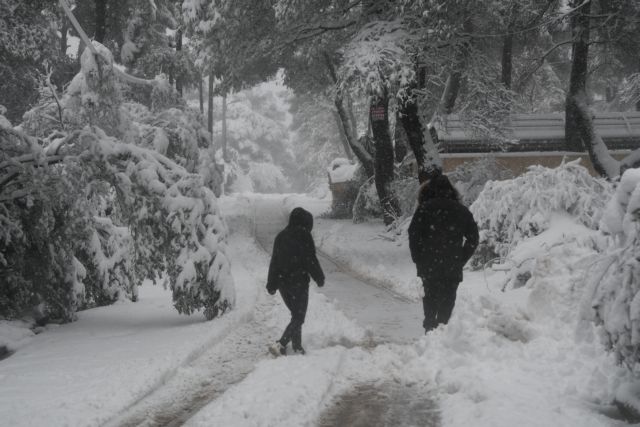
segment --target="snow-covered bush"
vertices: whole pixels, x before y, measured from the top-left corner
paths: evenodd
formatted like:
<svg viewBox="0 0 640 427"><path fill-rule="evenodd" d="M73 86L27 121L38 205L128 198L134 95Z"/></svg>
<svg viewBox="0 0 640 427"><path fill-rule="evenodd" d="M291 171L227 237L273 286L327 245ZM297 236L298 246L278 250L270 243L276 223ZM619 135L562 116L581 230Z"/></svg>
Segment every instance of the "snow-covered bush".
<svg viewBox="0 0 640 427"><path fill-rule="evenodd" d="M87 206L86 199L76 185L74 177L60 168L48 164L44 152L34 139L25 136L8 128L0 127L0 316L11 318L19 317L34 306L44 302L43 310L52 318L62 321L72 320L75 311L84 299L82 281L85 271L75 257L81 242L86 241L91 232L89 219L86 215Z"/></svg>
<svg viewBox="0 0 640 427"><path fill-rule="evenodd" d="M614 195L608 203L601 220L600 229L609 238L609 246L599 263L598 274L593 276L594 293L591 305L596 323L603 325L603 334L606 345L615 352L620 362L624 362L631 369L635 368L640 360L640 186L640 169L628 169L623 175Z"/></svg>
<svg viewBox="0 0 640 427"><path fill-rule="evenodd" d="M487 181L498 181L513 178L513 173L509 170L500 166L494 156L485 156L473 161L466 162L457 167L448 175L460 194L462 203L469 207L477 198Z"/></svg>
<svg viewBox="0 0 640 427"><path fill-rule="evenodd" d="M257 192L268 193L273 193L286 192L290 187L290 183L279 166L266 162L249 162L249 168L248 175L251 179L253 185L253 189Z"/></svg>
<svg viewBox="0 0 640 427"><path fill-rule="evenodd" d="M596 228L611 187L606 181L591 176L586 168L582 167L576 159L553 169L540 166L533 166L524 174L514 179L503 181L489 181L470 208L480 229L480 245L473 260L474 265L481 265L490 259L506 256L514 246L524 239L538 235L548 228L551 216L557 213L567 213L582 224L592 229Z"/></svg>
<svg viewBox="0 0 640 427"><path fill-rule="evenodd" d="M188 314L202 308L206 317L210 319L232 307L236 298L225 249L226 229L220 217L214 192L205 185L201 175L189 173L198 167L199 144L204 135L199 124L187 112L177 109L155 113L138 104L122 104L108 50L96 43L96 48L106 59L98 59L87 49L82 59L82 69L62 98L63 120L54 126L44 124L50 105L32 110L22 128L44 138L38 139L8 127L0 127L0 276L0 316L14 317L35 304L44 304L48 314L65 321L72 320L76 309L109 303L122 298L136 299L136 285L146 278L156 280L164 276L173 291L174 304L179 312ZM215 175L207 176L207 185L216 188Z"/></svg>

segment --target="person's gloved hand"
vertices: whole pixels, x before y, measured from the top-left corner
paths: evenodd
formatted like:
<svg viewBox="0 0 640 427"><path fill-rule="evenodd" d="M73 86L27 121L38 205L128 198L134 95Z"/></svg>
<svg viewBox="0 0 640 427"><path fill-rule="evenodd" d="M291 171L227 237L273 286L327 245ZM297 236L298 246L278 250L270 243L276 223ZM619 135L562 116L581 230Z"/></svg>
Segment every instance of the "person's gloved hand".
<svg viewBox="0 0 640 427"><path fill-rule="evenodd" d="M275 295L275 294L277 290L278 289L272 288L268 285L267 284L266 288L269 294L271 295Z"/></svg>
<svg viewBox="0 0 640 427"><path fill-rule="evenodd" d="M323 287L324 285L324 281L317 283L318 288L319 287Z"/></svg>

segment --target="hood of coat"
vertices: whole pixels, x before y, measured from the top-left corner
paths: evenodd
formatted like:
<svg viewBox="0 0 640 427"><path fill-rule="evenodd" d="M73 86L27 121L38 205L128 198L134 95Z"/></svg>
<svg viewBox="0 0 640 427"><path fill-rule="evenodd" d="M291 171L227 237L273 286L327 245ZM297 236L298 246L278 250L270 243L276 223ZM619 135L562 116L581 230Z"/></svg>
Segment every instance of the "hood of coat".
<svg viewBox="0 0 640 427"><path fill-rule="evenodd" d="M289 223L288 225L292 227L296 226L301 227L310 232L313 227L313 217L311 213L300 207L295 207L292 211L289 218Z"/></svg>

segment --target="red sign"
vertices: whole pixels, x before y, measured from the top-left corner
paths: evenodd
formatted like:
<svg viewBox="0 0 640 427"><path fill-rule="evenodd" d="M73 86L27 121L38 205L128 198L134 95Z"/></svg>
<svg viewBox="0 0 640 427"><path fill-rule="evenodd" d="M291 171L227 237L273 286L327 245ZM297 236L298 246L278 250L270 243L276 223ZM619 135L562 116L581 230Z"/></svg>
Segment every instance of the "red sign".
<svg viewBox="0 0 640 427"><path fill-rule="evenodd" d="M370 113L372 122L373 121L382 121L386 120L386 117L385 110L384 106L376 106L370 108Z"/></svg>

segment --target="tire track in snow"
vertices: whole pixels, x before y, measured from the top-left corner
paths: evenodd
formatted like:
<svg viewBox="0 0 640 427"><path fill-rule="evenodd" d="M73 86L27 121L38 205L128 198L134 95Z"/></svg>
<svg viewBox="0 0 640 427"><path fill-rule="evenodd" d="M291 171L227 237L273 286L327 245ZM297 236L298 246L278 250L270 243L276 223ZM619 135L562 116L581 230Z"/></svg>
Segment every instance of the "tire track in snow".
<svg viewBox="0 0 640 427"><path fill-rule="evenodd" d="M231 386L241 381L252 371L258 361L269 357L265 349L270 341L266 338L277 333L267 326L265 321L276 302L257 291L253 307L233 325L228 328L225 335L207 345L175 370L165 375L159 383L126 410L106 423L104 427L129 427L138 426L151 427L180 426L202 408L222 394ZM237 258L241 259L242 254L235 254ZM252 277L252 282L257 282L257 278Z"/></svg>

